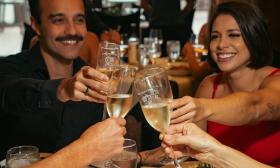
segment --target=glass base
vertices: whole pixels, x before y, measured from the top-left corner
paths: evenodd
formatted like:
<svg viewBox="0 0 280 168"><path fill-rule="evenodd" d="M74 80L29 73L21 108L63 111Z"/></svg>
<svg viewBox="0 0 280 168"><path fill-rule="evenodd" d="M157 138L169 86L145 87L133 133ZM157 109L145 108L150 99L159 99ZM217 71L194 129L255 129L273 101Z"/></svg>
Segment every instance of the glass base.
<svg viewBox="0 0 280 168"><path fill-rule="evenodd" d="M171 158L167 156L162 160L160 162L161 164L166 165L173 165L174 164L174 160ZM189 157L188 156L185 156L181 157L177 158L177 159L179 163L183 162L189 159Z"/></svg>

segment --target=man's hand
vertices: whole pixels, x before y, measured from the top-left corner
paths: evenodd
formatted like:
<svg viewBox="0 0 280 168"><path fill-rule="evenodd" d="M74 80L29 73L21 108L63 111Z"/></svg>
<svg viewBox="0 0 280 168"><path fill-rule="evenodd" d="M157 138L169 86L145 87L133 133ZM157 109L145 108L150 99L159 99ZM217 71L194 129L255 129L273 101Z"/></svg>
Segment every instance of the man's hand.
<svg viewBox="0 0 280 168"><path fill-rule="evenodd" d="M57 90L57 96L60 101L65 102L70 100L75 101L81 101L83 100L93 102L104 103L106 100L106 94L108 91L109 86L108 83L108 78L106 75L99 72L93 68L88 66L84 66L81 70L76 73L73 77L64 79L59 86Z"/></svg>
<svg viewBox="0 0 280 168"><path fill-rule="evenodd" d="M85 131L80 138L81 142L86 144L87 148L87 150L91 151L92 161L102 161L110 159L115 155L121 153L123 149L124 138L123 136L125 135L126 131L125 126L126 122L124 119L120 118L110 118L92 126Z"/></svg>

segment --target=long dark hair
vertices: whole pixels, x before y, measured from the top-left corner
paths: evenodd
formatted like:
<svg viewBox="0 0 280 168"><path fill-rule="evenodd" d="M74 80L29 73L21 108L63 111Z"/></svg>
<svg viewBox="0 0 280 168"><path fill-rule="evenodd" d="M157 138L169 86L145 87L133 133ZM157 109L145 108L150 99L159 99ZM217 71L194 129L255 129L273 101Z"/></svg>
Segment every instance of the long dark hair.
<svg viewBox="0 0 280 168"><path fill-rule="evenodd" d="M209 31L211 34L212 30L213 23L219 15L223 14L227 14L233 16L240 28L241 33L245 43L250 53L250 62L248 65L248 67L256 69L271 64L273 57L273 51L271 38L266 21L262 13L255 5L239 2L226 2L228 3L223 3L217 6L217 8L215 9L209 24ZM208 62L215 68L219 68L211 57L209 52ZM211 41L209 36L209 40L211 44ZM208 48L210 50L210 44Z"/></svg>

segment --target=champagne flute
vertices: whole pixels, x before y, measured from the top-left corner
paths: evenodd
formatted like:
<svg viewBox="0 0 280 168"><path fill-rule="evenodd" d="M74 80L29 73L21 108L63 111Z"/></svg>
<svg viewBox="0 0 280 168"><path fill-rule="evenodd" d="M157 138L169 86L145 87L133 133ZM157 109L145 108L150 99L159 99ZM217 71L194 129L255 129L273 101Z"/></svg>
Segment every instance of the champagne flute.
<svg viewBox="0 0 280 168"><path fill-rule="evenodd" d="M134 80L137 69L137 67L125 65L126 66L121 66L119 69L114 71L111 76L109 84L110 88L109 87L109 92L107 98L106 106L108 114L111 117L120 117L124 118L131 108L132 106L135 102L133 102L132 85Z"/></svg>
<svg viewBox="0 0 280 168"><path fill-rule="evenodd" d="M135 79L134 86L135 91L139 99L142 110L146 119L151 126L158 131L162 133L166 132L169 126L170 122L171 109L169 104L173 98L172 92L168 78L167 74L163 68L156 66L151 67L143 70L137 78ZM174 164L176 168L181 168L178 162L177 158L174 159Z"/></svg>
<svg viewBox="0 0 280 168"><path fill-rule="evenodd" d="M105 74L110 78L111 75L114 70L119 66L120 62L120 46L117 44L106 41L102 41L99 45L98 55L97 60L97 65L96 69L100 72L101 72Z"/></svg>
<svg viewBox="0 0 280 168"><path fill-rule="evenodd" d="M104 73L105 74L110 78L112 74L112 72L119 68L120 62L120 46L117 44L106 41L102 41L101 43L100 41L99 47L97 60L97 64L96 69L100 72ZM103 117L101 118L106 119L107 117L107 111L105 106L104 104Z"/></svg>

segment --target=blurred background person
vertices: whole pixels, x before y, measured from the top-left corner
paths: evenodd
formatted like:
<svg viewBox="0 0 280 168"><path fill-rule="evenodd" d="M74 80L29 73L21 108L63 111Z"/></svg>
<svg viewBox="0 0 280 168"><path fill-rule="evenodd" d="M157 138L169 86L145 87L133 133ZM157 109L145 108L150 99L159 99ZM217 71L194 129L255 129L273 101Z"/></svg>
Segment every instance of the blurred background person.
<svg viewBox="0 0 280 168"><path fill-rule="evenodd" d="M192 25L193 17L195 10L195 4L196 0L186 0L187 4L182 11L180 5L180 0L167 0L163 1L159 0L141 0L141 5L144 9L144 13L148 21L149 21L150 29L159 29L162 31L163 39L162 52L165 57L166 55L166 41L171 40L179 40L182 46L189 39L192 32Z"/></svg>
<svg viewBox="0 0 280 168"><path fill-rule="evenodd" d="M93 8L96 7L94 3L96 1L92 0L84 0L86 7L86 14L87 30L90 32L92 32L98 35L99 39L102 41L109 41L115 43L120 44L121 40L121 37L118 31L112 29L105 24L94 11Z"/></svg>

